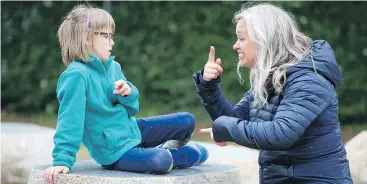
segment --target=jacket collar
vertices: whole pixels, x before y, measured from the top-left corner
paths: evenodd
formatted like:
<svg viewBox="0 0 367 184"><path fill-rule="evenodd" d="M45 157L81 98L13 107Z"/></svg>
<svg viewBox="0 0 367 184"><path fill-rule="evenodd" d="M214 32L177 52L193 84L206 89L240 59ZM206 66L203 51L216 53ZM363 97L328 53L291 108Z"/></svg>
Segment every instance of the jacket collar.
<svg viewBox="0 0 367 184"><path fill-rule="evenodd" d="M98 72L103 74L107 73L115 57L116 56L110 56L109 59L103 62L96 56L91 54L92 55L89 55L91 59L85 64L89 66Z"/></svg>

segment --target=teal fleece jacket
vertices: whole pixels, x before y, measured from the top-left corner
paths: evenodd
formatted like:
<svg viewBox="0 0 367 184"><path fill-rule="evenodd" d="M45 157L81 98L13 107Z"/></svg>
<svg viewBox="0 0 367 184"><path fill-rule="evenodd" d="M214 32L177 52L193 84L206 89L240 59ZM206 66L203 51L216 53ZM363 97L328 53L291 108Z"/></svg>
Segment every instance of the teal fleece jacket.
<svg viewBox="0 0 367 184"><path fill-rule="evenodd" d="M66 166L71 170L76 158L76 154L80 147L81 142L85 145L93 159L98 163L102 165L108 165L115 162L128 150L140 144L141 140L141 134L134 116L139 111L138 90L132 83L128 82L122 72L120 64L115 61L112 55L107 61L103 62L96 56L92 56L89 62L72 61L65 71L60 76L57 87L57 97L60 104L59 108L56 132L54 136L54 142L55 146L52 153L54 166ZM114 83L120 79L125 80L130 86L133 92L128 96L124 97L118 94L113 93L114 87Z"/></svg>

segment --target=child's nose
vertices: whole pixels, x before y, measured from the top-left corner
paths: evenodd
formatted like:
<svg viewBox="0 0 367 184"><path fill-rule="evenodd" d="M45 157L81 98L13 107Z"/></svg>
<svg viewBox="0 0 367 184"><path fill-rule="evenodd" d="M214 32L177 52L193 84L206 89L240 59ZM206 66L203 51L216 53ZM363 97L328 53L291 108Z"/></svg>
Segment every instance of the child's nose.
<svg viewBox="0 0 367 184"><path fill-rule="evenodd" d="M114 46L114 42L111 38L110 43L111 44L109 45Z"/></svg>

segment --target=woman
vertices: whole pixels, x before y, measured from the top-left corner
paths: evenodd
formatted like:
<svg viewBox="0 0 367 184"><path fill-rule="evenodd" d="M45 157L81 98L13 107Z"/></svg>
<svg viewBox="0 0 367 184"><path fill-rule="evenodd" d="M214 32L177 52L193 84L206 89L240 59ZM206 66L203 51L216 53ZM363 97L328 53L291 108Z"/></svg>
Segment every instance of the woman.
<svg viewBox="0 0 367 184"><path fill-rule="evenodd" d="M222 94L219 85L223 71L219 57L215 62L214 47L210 48L209 59L203 70L194 74L193 78L202 103L214 121L211 129L198 130L204 133L211 133L214 140L219 146L225 146L230 141L250 148L259 149L260 183L267 183L271 184L280 183L334 183L347 184L352 183L349 166L341 136L341 131L338 116L338 101L335 87L339 85L342 79L333 51L326 41L313 41L299 30L291 15L280 8L269 4L260 4L250 7L243 7L235 16L237 40L233 47L238 53L238 74L243 82L239 71L241 67L251 68L251 88L237 104L233 107Z"/></svg>

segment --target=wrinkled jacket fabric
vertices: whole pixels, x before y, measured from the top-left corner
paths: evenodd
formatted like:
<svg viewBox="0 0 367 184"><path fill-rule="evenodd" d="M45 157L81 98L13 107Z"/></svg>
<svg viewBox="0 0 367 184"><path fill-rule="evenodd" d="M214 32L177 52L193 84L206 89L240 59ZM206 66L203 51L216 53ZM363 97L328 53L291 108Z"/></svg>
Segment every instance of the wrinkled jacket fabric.
<svg viewBox="0 0 367 184"><path fill-rule="evenodd" d="M338 118L338 101L335 87L339 85L342 79L342 75L338 68L333 51L326 41L318 40L312 42L311 51L311 57L306 57L297 64L287 69L287 76L282 94L270 93L268 99L268 105L260 107L255 106L253 93L251 90L244 94L243 98L233 107L222 94L219 83L221 78L211 81L205 81L202 77L202 71L194 74L193 78L202 103L214 121L212 127L215 142L231 141L244 146L260 150L259 156L260 174L260 183L334 183L347 184L352 183L349 166L341 136L340 124ZM314 61L315 71L312 61Z"/></svg>

